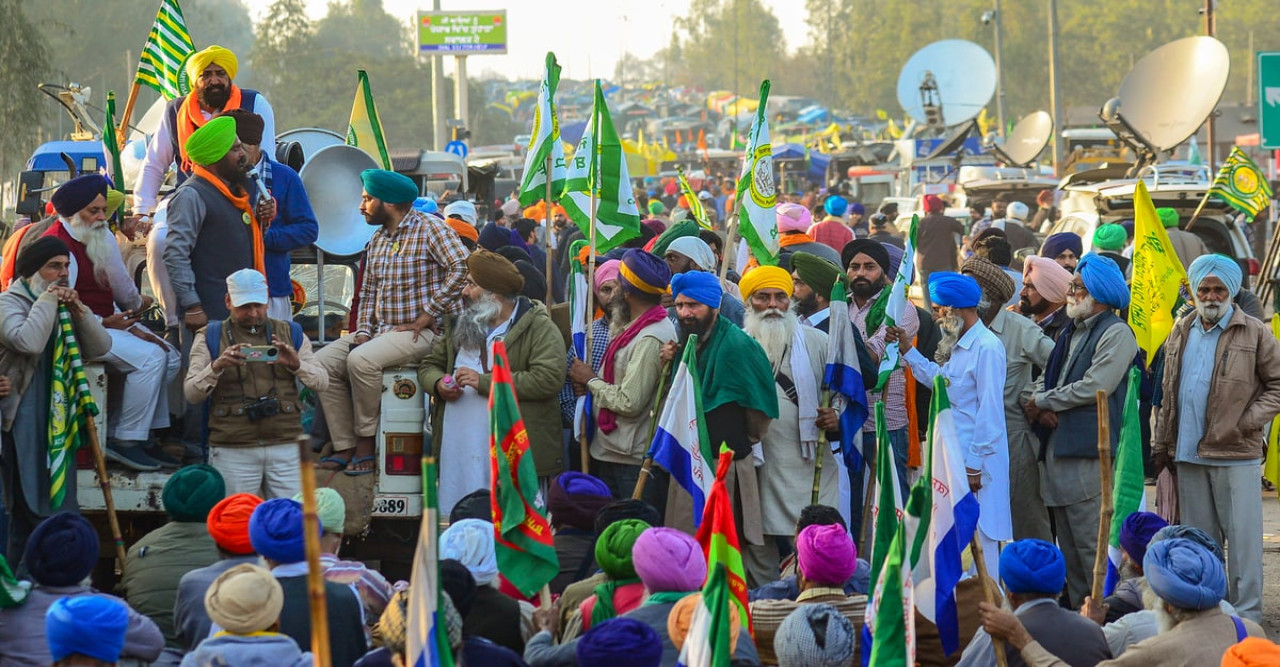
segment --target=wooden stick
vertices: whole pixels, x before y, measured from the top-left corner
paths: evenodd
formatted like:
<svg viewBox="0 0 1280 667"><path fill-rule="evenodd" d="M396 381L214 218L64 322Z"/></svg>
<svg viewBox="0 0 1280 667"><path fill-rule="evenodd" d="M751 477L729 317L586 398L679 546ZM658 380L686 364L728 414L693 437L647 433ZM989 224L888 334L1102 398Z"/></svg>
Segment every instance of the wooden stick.
<svg viewBox="0 0 1280 667"><path fill-rule="evenodd" d="M871 521L870 514L874 490L877 478L877 460L876 456L879 445L877 437L869 448L864 438L863 452L864 464L867 468L869 474L864 473L864 502L862 508L862 516L859 541L861 544L860 553L870 554L872 531L868 528ZM861 438L863 433L859 432L854 437Z"/></svg>
<svg viewBox="0 0 1280 667"><path fill-rule="evenodd" d="M738 227L740 216L740 200L735 198L735 203L734 210L727 223L725 244L723 248L719 276L722 281L726 278L729 264L737 256L733 246Z"/></svg>
<svg viewBox="0 0 1280 667"><path fill-rule="evenodd" d="M817 451L815 455L815 468L811 496L811 505L818 504L824 452L829 443L825 431L820 430ZM828 389L824 391L819 405L830 407L831 397L831 391Z"/></svg>
<svg viewBox="0 0 1280 667"><path fill-rule="evenodd" d="M310 463L311 450L309 436L303 434L298 440L304 526L304 537L308 569L307 586L310 608L311 634L311 651L318 667L327 667L331 664L329 627L328 627L324 578L320 563L321 546L320 541L321 527L317 509L315 472Z"/></svg>
<svg viewBox="0 0 1280 667"><path fill-rule="evenodd" d="M977 529L971 537L970 549L973 556L975 568L984 593L985 601L993 606L999 606L999 601L996 596L996 592L988 575L986 566L985 555L981 547ZM998 667L1007 667L1008 662L1003 641L992 638L992 646Z"/></svg>
<svg viewBox="0 0 1280 667"><path fill-rule="evenodd" d="M553 304L553 287L554 281L553 274L552 243L552 178L553 158L549 153L545 161L545 172L544 223L544 253L546 257L545 268L545 275L547 287L545 304L549 307Z"/></svg>
<svg viewBox="0 0 1280 667"><path fill-rule="evenodd" d="M660 409L669 388L668 380L670 375L671 361L663 362L660 372L660 382L650 414L650 424L648 436L648 442L652 443L656 432ZM640 473L633 491L632 499L641 499L642 494L648 478L651 474L651 470L653 462L652 444L642 464Z"/></svg>
<svg viewBox="0 0 1280 667"><path fill-rule="evenodd" d="M100 487L102 493L115 550L121 571L123 571L126 563L126 552L111 489L110 479L106 467L105 457L99 441L99 436L94 418L87 414L86 422L88 438L94 459ZM75 481L73 476L69 475L71 484Z"/></svg>
<svg viewBox="0 0 1280 667"><path fill-rule="evenodd" d="M549 584L545 584L539 591L539 607L543 609L548 609L552 606L551 595L549 588Z"/></svg>
<svg viewBox="0 0 1280 667"><path fill-rule="evenodd" d="M140 84L135 80L130 89L124 109L120 118L118 127L115 130L117 134L117 144L123 152L127 137L127 132L136 101L140 90ZM121 191L125 190L124 184L116 184Z"/></svg>
<svg viewBox="0 0 1280 667"><path fill-rule="evenodd" d="M1101 484L1101 503L1098 530L1098 538L1095 558L1091 596L1095 605L1102 602L1107 569L1107 545L1109 541L1113 511L1111 454L1108 404L1106 391L1099 390L1096 395L1098 424L1098 455Z"/></svg>
<svg viewBox="0 0 1280 667"><path fill-rule="evenodd" d="M1190 231L1194 226L1207 202L1212 190L1207 190L1194 212L1185 229L1185 231Z"/></svg>

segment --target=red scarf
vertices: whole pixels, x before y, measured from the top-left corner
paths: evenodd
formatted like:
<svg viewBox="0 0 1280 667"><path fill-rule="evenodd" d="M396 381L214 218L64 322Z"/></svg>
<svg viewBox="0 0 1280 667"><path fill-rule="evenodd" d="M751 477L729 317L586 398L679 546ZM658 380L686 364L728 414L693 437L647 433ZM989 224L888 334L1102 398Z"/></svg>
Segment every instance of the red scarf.
<svg viewBox="0 0 1280 667"><path fill-rule="evenodd" d="M194 131L208 122L203 116L201 109L196 99L196 93L193 89L184 100L177 113L177 121L178 145L180 154L178 162L182 170L186 172L193 172L193 166L187 154L185 145L187 140ZM241 91L236 85L231 85L229 98L222 110L237 109L241 106Z"/></svg>
<svg viewBox="0 0 1280 667"><path fill-rule="evenodd" d="M194 165L193 174L202 178L211 184L225 197L244 213L245 223L250 226L254 266L256 270L265 275L264 258L264 242L261 230L253 209L249 202L248 191L238 196L233 194L221 178L210 171L207 167L200 165Z"/></svg>
<svg viewBox="0 0 1280 667"><path fill-rule="evenodd" d="M614 361L619 351L635 339L643 329L650 325L660 321L667 316L667 310L660 305L655 305L634 321L618 336L610 341L606 349L602 363L602 379L606 382L612 384L616 375L614 367ZM597 423L601 431L605 433L610 433L617 429L617 417L614 412L602 407L599 411Z"/></svg>

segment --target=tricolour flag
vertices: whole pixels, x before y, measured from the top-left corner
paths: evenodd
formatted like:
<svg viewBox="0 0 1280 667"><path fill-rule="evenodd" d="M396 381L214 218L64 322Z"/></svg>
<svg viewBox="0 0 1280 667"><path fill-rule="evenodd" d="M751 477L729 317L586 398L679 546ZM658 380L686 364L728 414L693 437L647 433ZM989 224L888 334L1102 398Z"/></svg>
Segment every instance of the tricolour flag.
<svg viewBox="0 0 1280 667"><path fill-rule="evenodd" d="M177 0L162 0L158 13L141 52L135 83L147 86L157 91L167 100L173 99L186 94L187 90L179 83L186 60L196 50L186 27L181 9Z"/></svg>
<svg viewBox="0 0 1280 667"><path fill-rule="evenodd" d="M1130 369L1123 413L1123 418L1115 460L1115 472L1113 484L1114 511L1111 526L1108 549L1108 564L1104 589L1106 595L1111 595L1120 579L1119 573L1122 550L1120 542L1121 527L1128 516L1134 512L1144 511L1146 505L1139 398L1141 375L1142 371L1136 367Z"/></svg>
<svg viewBox="0 0 1280 667"><path fill-rule="evenodd" d="M738 539L733 504L727 489L725 478L733 461L733 451L722 443L720 450L715 479L702 522L695 536L702 547L707 560L709 571L713 571L718 567L724 567L730 596L738 609L743 628L749 633L753 633L749 610L749 600L744 567Z"/></svg>
<svg viewBox="0 0 1280 667"><path fill-rule="evenodd" d="M1145 183L1142 179L1138 179L1133 197L1135 235L1132 262L1131 297L1128 320L1140 348L1145 352L1148 367L1171 331L1174 323L1174 311L1178 304L1180 288L1189 283L1184 267L1176 254L1165 228L1159 219Z"/></svg>
<svg viewBox="0 0 1280 667"><path fill-rule="evenodd" d="M1208 193L1225 201L1234 208L1249 215L1251 219L1270 205L1273 193L1265 176L1261 170L1237 145L1231 151L1218 173Z"/></svg>
<svg viewBox="0 0 1280 667"><path fill-rule="evenodd" d="M50 474L50 505L55 509L60 507L65 497L69 476L74 480L75 468L74 458L76 450L82 445L82 430L87 428L86 421L100 413L93 398L83 368L80 350L67 306L59 302L57 311L58 326L53 337L50 409L51 413L48 425L47 463Z"/></svg>
<svg viewBox="0 0 1280 667"><path fill-rule="evenodd" d="M358 86L350 116L346 139L346 144L360 148L372 156L386 170L391 170L391 162L389 157L380 119L371 90L368 76L366 70L358 70Z"/></svg>
<svg viewBox="0 0 1280 667"><path fill-rule="evenodd" d="M954 423L945 380L940 374L934 381L931 408L931 427L928 434L929 449L922 478L913 489L906 511L908 562L911 567L916 610L938 627L942 647L947 655L954 653L960 644L955 589L964 571L960 554L972 541L978 522L980 509L977 498L970 490L965 469L962 447Z"/></svg>
<svg viewBox="0 0 1280 667"><path fill-rule="evenodd" d="M579 239L573 242L568 249L570 260L570 274L567 287L568 299L571 311L571 349L577 359L589 364L593 362L588 356L586 347L587 331L591 316L588 312L588 286L586 278L586 268L578 259L579 251L588 245L587 241ZM592 411L587 407L592 395L588 392L575 398L573 426L573 435L575 439L580 438L585 430L589 439L595 430L590 424Z"/></svg>
<svg viewBox="0 0 1280 667"><path fill-rule="evenodd" d="M860 370L857 348L857 338L848 314L848 305L844 281L838 280L834 283L830 296L828 354L822 385L831 392L833 397L832 407L839 411L841 440L840 444L842 455L848 470L860 472L864 464L861 447L861 429L868 416L867 394Z"/></svg>
<svg viewBox="0 0 1280 667"><path fill-rule="evenodd" d="M651 450L654 461L668 471L673 479L692 496L694 525L700 525L715 482L715 472L710 463L714 459L702 406L700 382L698 375L696 354L698 334L691 334L678 365L654 434Z"/></svg>
<svg viewBox="0 0 1280 667"><path fill-rule="evenodd" d="M689 214L699 226L705 229L712 229L701 201L687 179L682 166L677 165L677 177L681 193L684 197L689 210Z"/></svg>
<svg viewBox="0 0 1280 667"><path fill-rule="evenodd" d="M873 530L870 581L875 582L877 587L888 586L888 582L882 580L882 569L889 566L889 553L901 526L903 503L891 444L885 419L885 406L883 401L877 401L875 406L876 448L876 476L871 515ZM879 609L881 591L873 591L875 594L865 607L865 623L863 629L863 663L868 664L873 652L868 648L872 645ZM901 608L892 610L894 614L900 614ZM897 566L901 567L901 555ZM901 586L898 582L899 595Z"/></svg>
<svg viewBox="0 0 1280 667"><path fill-rule="evenodd" d="M520 412L504 341L498 339L493 344L491 350L493 373L489 396L491 475L492 484L491 499L496 557L500 573L523 595L529 596L535 593L559 572L559 564L550 527L544 511L535 504L538 487L536 468L530 451L527 433Z"/></svg>
<svg viewBox="0 0 1280 667"><path fill-rule="evenodd" d="M438 533L439 519L436 464L433 458L424 457L422 464L423 497L424 503L419 536L412 569L406 636L407 664L416 667L452 667L454 661L448 638L441 597L443 590L440 584L438 556Z"/></svg>
<svg viewBox="0 0 1280 667"><path fill-rule="evenodd" d="M870 309L867 319L867 332L869 336L879 329L880 324L894 328L905 318L905 309L915 307L909 300L909 291L914 278L914 250L917 241L918 215L913 215L911 227L904 244L903 258L897 276L889 289L882 292ZM878 377L875 392L882 392L892 374L900 365L900 351L897 345L887 345L878 368ZM927 289L928 285L922 285L922 289Z"/></svg>
<svg viewBox="0 0 1280 667"><path fill-rule="evenodd" d="M749 132L746 153L736 190L739 195L739 233L760 265L777 265L780 252L779 235L775 211L777 191L774 179L772 149L766 108L771 82L766 80L761 83L759 103Z"/></svg>
<svg viewBox="0 0 1280 667"><path fill-rule="evenodd" d="M560 201L569 216L589 239L593 239L595 253L605 253L627 241L640 235L640 219L621 143L615 130L600 84L597 79L591 119L568 166L564 193Z"/></svg>
<svg viewBox="0 0 1280 667"><path fill-rule="evenodd" d="M530 142L527 150L522 181L519 192L519 200L522 206L530 206L539 201L547 198L547 159L552 159L551 190L553 200L560 195L565 186L566 166L555 100L561 69L553 52L547 52L546 57L544 75L539 91L535 108Z"/></svg>
<svg viewBox="0 0 1280 667"><path fill-rule="evenodd" d="M727 569L723 563L718 563L709 569L708 578L702 590L700 602L695 609L691 618L688 632L677 661L678 667L727 667L731 664L734 647L731 642L731 627L730 606L731 594Z"/></svg>

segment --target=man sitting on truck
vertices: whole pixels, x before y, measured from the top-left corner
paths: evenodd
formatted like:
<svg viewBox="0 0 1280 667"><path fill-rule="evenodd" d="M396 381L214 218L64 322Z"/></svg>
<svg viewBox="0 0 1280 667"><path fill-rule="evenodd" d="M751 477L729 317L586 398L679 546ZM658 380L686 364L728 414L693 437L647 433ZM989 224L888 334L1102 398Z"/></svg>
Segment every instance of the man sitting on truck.
<svg viewBox="0 0 1280 667"><path fill-rule="evenodd" d="M252 269L241 269L227 278L225 301L231 317L211 323L195 335L183 394L192 405L206 400L211 464L224 476L228 494L251 493L266 498L291 497L300 491L299 454L295 440L302 432L297 380L317 393L328 387L329 377L312 352L311 343L296 323L267 318L268 286L264 275Z"/></svg>

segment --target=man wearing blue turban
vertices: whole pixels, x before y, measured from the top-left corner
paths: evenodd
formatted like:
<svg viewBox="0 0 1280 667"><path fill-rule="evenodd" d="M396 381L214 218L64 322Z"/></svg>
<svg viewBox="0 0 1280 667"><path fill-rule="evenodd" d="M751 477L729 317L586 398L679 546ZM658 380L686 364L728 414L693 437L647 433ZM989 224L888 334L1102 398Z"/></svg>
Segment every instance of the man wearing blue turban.
<svg viewBox="0 0 1280 667"><path fill-rule="evenodd" d="M995 578L1000 542L1013 539L1010 512L1009 460L1003 395L1006 360L1005 350L999 340L980 319L977 308L982 298L981 287L972 276L946 271L936 271L930 275L928 286L932 305L944 308L939 324L943 336L934 355L936 363L912 347L911 339L900 327L892 327L885 341L897 341L915 378L929 389L939 374L947 380L955 427L963 452L970 490L975 494L981 509L978 524L978 533L990 575Z"/></svg>
<svg viewBox="0 0 1280 667"><path fill-rule="evenodd" d="M1090 252L1081 259L1068 285L1066 310L1071 321L1060 335L1031 397L1024 409L1042 441L1043 468L1041 493L1056 526L1058 541L1067 562L1067 587L1071 606L1078 608L1089 591L1093 564L1098 547L1097 524L1101 499L1101 484L1098 469L1097 448L1098 418L1096 400L1097 391L1105 391L1109 399L1111 446L1115 448L1119 436L1129 369L1138 350L1134 333L1113 310L1128 307L1129 296L1123 275L1113 260Z"/></svg>
<svg viewBox="0 0 1280 667"><path fill-rule="evenodd" d="M1191 263L1189 274L1196 310L1177 321L1165 344L1164 402L1157 411L1152 438L1153 463L1161 470L1168 468L1177 473L1182 522L1201 529L1220 543L1228 544L1229 598L1245 618L1261 621L1262 567L1262 511L1255 480L1266 442L1263 429L1280 410L1280 345L1265 324L1232 305L1242 283L1242 272L1236 261L1219 254L1204 254Z"/></svg>

